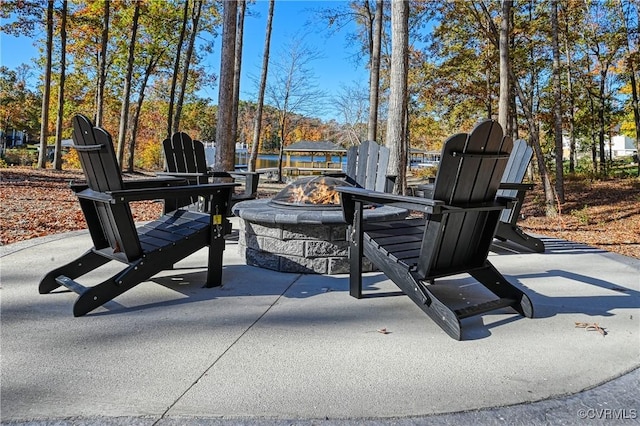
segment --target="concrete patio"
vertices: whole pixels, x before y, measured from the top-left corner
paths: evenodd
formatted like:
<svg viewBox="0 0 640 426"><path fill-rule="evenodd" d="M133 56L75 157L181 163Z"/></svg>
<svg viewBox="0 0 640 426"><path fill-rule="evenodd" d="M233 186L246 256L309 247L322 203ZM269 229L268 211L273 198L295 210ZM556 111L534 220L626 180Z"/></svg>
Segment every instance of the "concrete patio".
<svg viewBox="0 0 640 426"><path fill-rule="evenodd" d="M1 247L1 424L138 424L143 425L222 424L385 424L586 424L603 424L615 418L637 423L640 409L640 260L569 242L544 238L548 251L541 254L521 254L505 248L489 259L510 281L527 291L535 307L535 319L525 319L508 310L464 320L464 342L453 341L381 273L366 273L366 290L378 296L357 300L348 296L347 276L307 275L277 272L244 265L238 253L237 241L227 240L223 288L201 289L207 259L204 249L83 318L73 318L71 309L76 295L62 290L46 295L38 295L37 284L43 273L86 251L92 244L87 232L71 232ZM597 323L607 334L576 327L575 323ZM100 269L99 278L108 276L121 266L114 263ZM454 280L456 285L475 285L467 275Z"/></svg>

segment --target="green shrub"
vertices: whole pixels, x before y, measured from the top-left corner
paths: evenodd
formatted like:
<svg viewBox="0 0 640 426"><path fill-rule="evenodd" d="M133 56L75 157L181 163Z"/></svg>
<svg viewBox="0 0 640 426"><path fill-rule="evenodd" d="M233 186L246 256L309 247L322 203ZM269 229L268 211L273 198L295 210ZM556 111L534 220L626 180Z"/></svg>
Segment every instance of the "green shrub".
<svg viewBox="0 0 640 426"><path fill-rule="evenodd" d="M37 163L38 157L37 151L27 149L23 148L13 148L11 149L6 149L3 158L4 162L8 165L30 166Z"/></svg>
<svg viewBox="0 0 640 426"><path fill-rule="evenodd" d="M581 225L589 225L590 223L591 222L587 205L583 205L585 206L582 209L578 209L571 211L571 216L575 217Z"/></svg>

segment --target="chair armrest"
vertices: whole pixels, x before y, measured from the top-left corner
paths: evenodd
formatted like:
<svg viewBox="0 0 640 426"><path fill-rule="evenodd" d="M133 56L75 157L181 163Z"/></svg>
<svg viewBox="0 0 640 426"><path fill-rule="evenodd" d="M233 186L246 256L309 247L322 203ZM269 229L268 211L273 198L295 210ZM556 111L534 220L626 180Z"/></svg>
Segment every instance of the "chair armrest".
<svg viewBox="0 0 640 426"><path fill-rule="evenodd" d="M207 176L222 178L235 178L237 177L245 179L252 179L256 177L260 178L259 177L262 172L254 172L232 171L209 171Z"/></svg>
<svg viewBox="0 0 640 426"><path fill-rule="evenodd" d="M76 193L80 192L88 188L88 184L84 181L78 182L71 181L69 185L70 188Z"/></svg>
<svg viewBox="0 0 640 426"><path fill-rule="evenodd" d="M231 171L229 172L224 172L233 176L237 175L240 176L244 176L245 178L249 177L258 176L258 177L264 172L259 172L239 171Z"/></svg>
<svg viewBox="0 0 640 426"><path fill-rule="evenodd" d="M398 195L359 188L349 187L337 187L336 189L340 194L343 206L358 201L365 203L374 204L391 205L395 207L404 208L410 210L415 210L430 213L440 213L440 210L445 207L445 203L442 201L425 198Z"/></svg>
<svg viewBox="0 0 640 426"><path fill-rule="evenodd" d="M255 199L257 195L257 190L260 176L261 172L227 171L210 171L209 174L211 177L218 178L230 178L235 179L237 178L244 179L245 183L244 191L240 198L243 200Z"/></svg>
<svg viewBox="0 0 640 426"><path fill-rule="evenodd" d="M339 172L335 172L331 171L332 172L326 171L324 171L320 174L323 176L327 177L340 178L344 178L346 177L346 173L338 171Z"/></svg>
<svg viewBox="0 0 640 426"><path fill-rule="evenodd" d="M123 182L124 189L128 190L129 189L158 188L164 188L173 186L186 185L187 181L184 179L168 176L167 177L143 179L127 180ZM80 192L88 188L88 184L83 181L79 182L70 182L70 188L75 192Z"/></svg>
<svg viewBox="0 0 640 426"><path fill-rule="evenodd" d="M512 208L519 202L519 198L517 197L505 196L497 196L496 198L496 202L508 209Z"/></svg>
<svg viewBox="0 0 640 426"><path fill-rule="evenodd" d="M506 182L504 183L500 183L499 188L501 190L515 190L522 191L531 190L534 188L534 184L530 183L512 183Z"/></svg>
<svg viewBox="0 0 640 426"><path fill-rule="evenodd" d="M510 205L513 199L510 197L499 197L494 201L483 203L479 203L462 206L454 206L448 205L443 201L420 197L406 196L372 191L360 188L342 187L335 188L340 193L345 219L349 224L355 208L355 201L376 205L389 205L394 207L423 212L428 214L463 213L471 211L481 211L502 210Z"/></svg>
<svg viewBox="0 0 640 426"><path fill-rule="evenodd" d="M201 177L206 178L211 176L211 174L207 172L194 173L186 172L157 172L156 174L159 176L173 177L178 178L196 178Z"/></svg>
<svg viewBox="0 0 640 426"><path fill-rule="evenodd" d="M230 189L238 185L234 183L222 183L218 184L209 184L148 188L98 192L87 188L77 194L77 197L100 202L107 202L112 204L119 203L125 203L133 201L139 201L161 199L182 197L197 196L199 195L204 196L214 194L222 189Z"/></svg>
<svg viewBox="0 0 640 426"><path fill-rule="evenodd" d="M231 174L229 172L225 171L217 171L209 170L207 174L208 176L218 178L232 178Z"/></svg>
<svg viewBox="0 0 640 426"><path fill-rule="evenodd" d="M236 175L244 177L245 181L245 187L244 196L247 198L256 198L258 189L259 181L260 176L261 172L231 172L232 177Z"/></svg>
<svg viewBox="0 0 640 426"><path fill-rule="evenodd" d="M124 189L138 189L160 187L164 188L172 186L186 185L187 181L181 178L173 176L168 176L164 177L158 177L146 179L127 180L123 181Z"/></svg>

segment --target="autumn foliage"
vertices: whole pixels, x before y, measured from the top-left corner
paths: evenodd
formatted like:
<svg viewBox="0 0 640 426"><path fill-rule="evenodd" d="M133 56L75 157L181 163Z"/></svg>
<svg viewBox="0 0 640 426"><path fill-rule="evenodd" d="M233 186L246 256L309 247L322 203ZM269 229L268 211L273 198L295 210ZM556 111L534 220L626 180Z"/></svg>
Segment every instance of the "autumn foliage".
<svg viewBox="0 0 640 426"><path fill-rule="evenodd" d="M640 259L640 179L617 179L602 181L572 181L568 183L567 201L562 207L560 216L554 219L544 217L542 202L543 198L539 186L527 194L519 225L528 232L583 243L628 256ZM2 245L58 233L86 229L86 225L76 197L69 188L69 181L83 179L82 172L33 169L25 167L0 168L0 241ZM135 221L153 220L161 213L162 205L158 202L140 202L131 204ZM260 196L274 196L282 187L267 185L261 187ZM125 175L125 179L140 178L140 175Z"/></svg>

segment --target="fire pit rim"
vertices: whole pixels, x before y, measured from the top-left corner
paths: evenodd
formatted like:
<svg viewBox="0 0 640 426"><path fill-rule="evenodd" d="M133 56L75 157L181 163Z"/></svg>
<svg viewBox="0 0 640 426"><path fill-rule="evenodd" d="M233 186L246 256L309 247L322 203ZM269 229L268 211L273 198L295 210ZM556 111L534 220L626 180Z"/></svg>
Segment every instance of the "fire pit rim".
<svg viewBox="0 0 640 426"><path fill-rule="evenodd" d="M276 200L271 198L268 203L275 207L293 210L309 209L318 210L337 210L341 210L341 206L333 204L294 204L282 201Z"/></svg>
<svg viewBox="0 0 640 426"><path fill-rule="evenodd" d="M333 209L305 208L301 206L292 209L282 205L275 205L271 203L271 199L265 198L253 200L243 201L236 204L231 208L234 215L246 221L265 224L272 224L295 225L344 224L346 223L341 209ZM408 210L389 206L385 206L366 210L365 215L369 220L389 220L405 218L408 214Z"/></svg>

